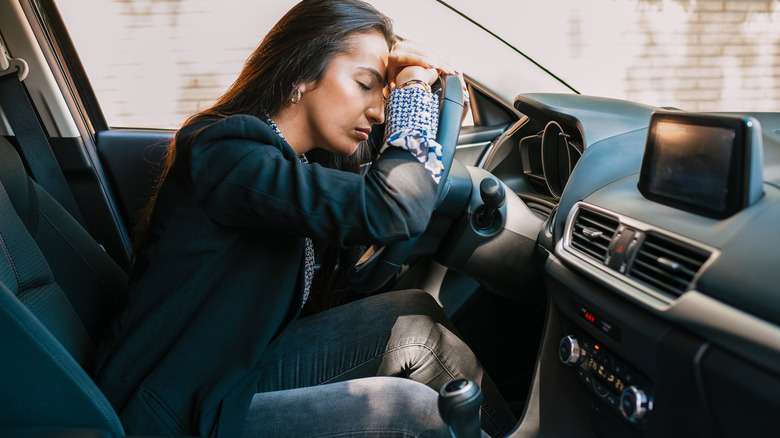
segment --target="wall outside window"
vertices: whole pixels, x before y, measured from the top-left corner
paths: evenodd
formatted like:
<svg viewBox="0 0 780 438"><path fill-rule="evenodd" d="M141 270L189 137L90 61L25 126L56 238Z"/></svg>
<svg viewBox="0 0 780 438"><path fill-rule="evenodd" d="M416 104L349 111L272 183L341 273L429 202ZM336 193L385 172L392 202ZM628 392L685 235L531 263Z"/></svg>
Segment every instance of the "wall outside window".
<svg viewBox="0 0 780 438"><path fill-rule="evenodd" d="M687 110L780 111L780 0L719 1L709 0L549 0L541 2L453 0L449 3L495 32L585 94L628 99L659 106L672 106ZM191 114L212 104L230 86L247 58L274 22L295 2L288 0L88 0L60 2L59 7L111 127L177 128ZM396 30L403 35L404 24L396 15L410 10L419 13L426 1L440 7L432 0L415 0L405 7L403 1L376 0L375 5L396 20ZM525 88L523 72L511 71L497 88L506 89L505 94L548 90ZM485 55L463 45L451 51L469 61ZM501 70L501 58L488 67ZM473 25L473 32L483 33Z"/></svg>

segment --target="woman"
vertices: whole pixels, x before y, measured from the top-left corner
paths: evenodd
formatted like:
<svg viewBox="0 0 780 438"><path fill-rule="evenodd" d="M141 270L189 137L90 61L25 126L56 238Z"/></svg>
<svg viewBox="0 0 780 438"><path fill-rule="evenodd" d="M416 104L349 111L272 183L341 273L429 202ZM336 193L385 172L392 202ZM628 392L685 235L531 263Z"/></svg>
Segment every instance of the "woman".
<svg viewBox="0 0 780 438"><path fill-rule="evenodd" d="M418 290L385 294L298 319L299 312L308 295L313 274L313 239L343 248L358 243L387 243L409 238L424 231L437 196L437 180L442 169L435 141L437 100L428 87L439 75L430 58L410 44L394 45L389 19L359 0L304 0L286 14L256 49L232 88L211 108L193 116L176 135L167 170L140 234L145 237L132 278L128 305L112 327L98 353L96 379L131 434L220 435L323 435L369 431L418 435L446 433L437 414L435 389L454 377L474 378L482 384L485 400L482 414L485 429L493 434L505 433L515 421L474 356L456 335L434 299ZM361 163L360 145L367 141L372 124L382 124L387 116L386 143L365 175L344 171ZM386 82L392 89L385 112L383 93ZM307 162L307 155L328 166ZM405 376L412 380L375 376Z"/></svg>

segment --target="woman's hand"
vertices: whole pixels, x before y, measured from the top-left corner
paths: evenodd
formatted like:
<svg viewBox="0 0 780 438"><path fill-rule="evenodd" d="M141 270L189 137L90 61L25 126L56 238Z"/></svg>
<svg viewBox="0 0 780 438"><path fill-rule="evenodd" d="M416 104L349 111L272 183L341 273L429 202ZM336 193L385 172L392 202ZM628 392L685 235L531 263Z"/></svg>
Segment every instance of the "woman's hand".
<svg viewBox="0 0 780 438"><path fill-rule="evenodd" d="M436 81L440 74L453 74L458 76L462 85L464 100L464 109L462 119L465 119L470 108L468 88L462 74L445 63L441 63L439 58L433 53L419 45L408 40L404 40L396 43L393 48L388 59L387 82L390 90L395 89L397 85L403 84L411 80L420 80L429 85Z"/></svg>
<svg viewBox="0 0 780 438"><path fill-rule="evenodd" d="M438 78L439 74L457 74L457 72L449 66L443 63L435 54L415 43L407 40L396 42L388 59L387 80L391 90L400 84L413 80L420 80L430 85Z"/></svg>

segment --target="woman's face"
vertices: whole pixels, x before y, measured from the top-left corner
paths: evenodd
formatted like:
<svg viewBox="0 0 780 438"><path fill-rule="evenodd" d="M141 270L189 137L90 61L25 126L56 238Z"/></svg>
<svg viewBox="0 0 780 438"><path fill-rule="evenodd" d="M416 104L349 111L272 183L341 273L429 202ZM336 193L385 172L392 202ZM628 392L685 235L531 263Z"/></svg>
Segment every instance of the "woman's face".
<svg viewBox="0 0 780 438"><path fill-rule="evenodd" d="M383 91L386 81L386 72L389 53L386 40L380 33L355 34L350 39L351 51L333 58L319 84L309 83L300 85L302 95L298 104L292 105L292 110L298 112L297 116L302 117L302 127L308 131L308 137L297 145L293 144L297 152L302 153L318 147L337 154L348 155L354 153L360 142L367 140L372 125L384 123L384 112Z"/></svg>

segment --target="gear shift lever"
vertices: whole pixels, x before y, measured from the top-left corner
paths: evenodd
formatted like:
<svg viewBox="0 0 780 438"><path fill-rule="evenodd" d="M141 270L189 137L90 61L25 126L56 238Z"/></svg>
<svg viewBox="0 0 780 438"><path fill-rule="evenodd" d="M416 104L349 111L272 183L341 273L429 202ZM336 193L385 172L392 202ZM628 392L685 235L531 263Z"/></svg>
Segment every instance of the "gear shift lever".
<svg viewBox="0 0 780 438"><path fill-rule="evenodd" d="M480 406L483 398L480 387L475 381L466 379L456 379L445 384L439 392L438 405L441 417L449 427L451 434L454 438L481 438L480 419Z"/></svg>
<svg viewBox="0 0 780 438"><path fill-rule="evenodd" d="M504 205L506 198L505 191L501 183L496 177L491 176L483 179L480 184L480 195L484 205L477 210L474 219L474 223L477 228L481 230L486 230L492 227L498 215L498 209Z"/></svg>

